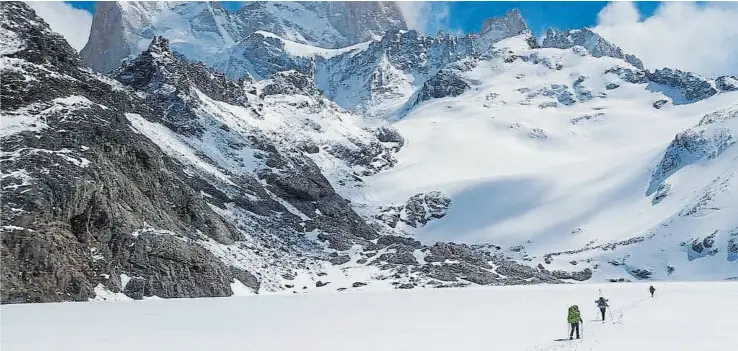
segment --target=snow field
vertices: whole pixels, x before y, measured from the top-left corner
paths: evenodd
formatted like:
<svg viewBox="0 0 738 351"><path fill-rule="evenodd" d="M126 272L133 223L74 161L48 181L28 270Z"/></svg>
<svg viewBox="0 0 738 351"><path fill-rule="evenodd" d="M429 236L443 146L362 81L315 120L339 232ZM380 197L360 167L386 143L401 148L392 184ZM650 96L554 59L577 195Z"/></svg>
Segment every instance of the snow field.
<svg viewBox="0 0 738 351"><path fill-rule="evenodd" d="M468 350L491 349L511 351L520 350L724 350L733 345L738 322L738 282L656 284L656 298L648 296L648 284L587 284L556 286L519 286L389 292L359 292L288 295L261 295L244 297L164 300L156 299L133 302L31 304L2 306L2 346L5 351L24 350L119 350L142 349L162 351L213 350L372 350ZM578 303L584 322L584 340L556 341L567 336L567 307ZM601 290L610 303L614 320L598 321L598 311L594 303Z"/></svg>
<svg viewBox="0 0 738 351"><path fill-rule="evenodd" d="M659 164L667 147L677 134L695 126L707 113L735 106L736 92L723 93L693 104L653 108L653 102L664 97L663 93L646 90L646 84L629 84L604 71L615 66L628 67L622 60L605 57L578 56L573 50L543 49L531 51L520 44L522 38L514 37L494 44L505 51L509 48L521 55L530 55L563 65L561 70L554 70L541 63L520 60L503 64L500 59L485 61L462 75L477 84L460 96L431 100L416 107L393 125L405 138L405 146L397 153L398 165L367 179L364 191L351 199L355 203L366 203L369 207L403 202L416 193L439 190L452 199L447 215L411 232L421 242L451 241L473 244L493 244L508 248L524 244L526 258L532 258L535 266L548 253L572 250L654 235L659 237L642 245L605 253L598 249L576 257L596 268L594 280L599 281L630 275L621 268L605 272L608 261L621 259L630 254L630 265L651 270L658 279L667 278L666 265L677 267L672 280L723 279L735 276L735 268L724 250L713 259L691 262L681 243L718 231L718 238L734 233L736 222L728 218L735 203L731 179L736 173L733 149L714 159L687 165L669 177L670 193L662 202L654 203L652 194L646 195L654 168ZM544 108L538 106L556 99L541 92L553 86L572 85L578 77L586 77L583 82L595 98ZM706 213L691 217L682 214L721 184L723 197L711 196ZM569 264L574 257L560 258L546 269L582 270ZM612 80L620 82L620 88L608 91L605 87ZM721 251L727 240L718 239Z"/></svg>

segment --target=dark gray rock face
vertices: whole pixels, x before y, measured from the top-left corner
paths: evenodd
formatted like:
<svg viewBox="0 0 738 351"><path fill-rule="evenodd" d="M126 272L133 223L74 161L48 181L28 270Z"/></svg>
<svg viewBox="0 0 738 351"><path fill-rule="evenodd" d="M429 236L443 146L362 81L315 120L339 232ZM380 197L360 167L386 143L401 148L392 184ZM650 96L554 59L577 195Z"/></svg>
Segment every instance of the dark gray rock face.
<svg viewBox="0 0 738 351"><path fill-rule="evenodd" d="M390 253L385 253L377 257L376 261L381 261L396 265L405 265L403 266L412 265L410 266L418 265L417 261L411 252L403 250L398 252Z"/></svg>
<svg viewBox="0 0 738 351"><path fill-rule="evenodd" d="M652 204L656 205L657 204L667 197L670 192L671 189L671 185L667 183L664 183L660 184L656 191L652 200Z"/></svg>
<svg viewBox="0 0 738 351"><path fill-rule="evenodd" d="M257 277L251 273L245 270L234 267L230 267L231 272L234 278L236 279L246 286L258 292L261 284Z"/></svg>
<svg viewBox="0 0 738 351"><path fill-rule="evenodd" d="M714 233L710 235L701 240L697 239L696 239L692 242L691 249L698 253L702 253L704 250L708 250L712 248L714 244L715 240L714 241L715 235L717 233Z"/></svg>
<svg viewBox="0 0 738 351"><path fill-rule="evenodd" d="M504 39L528 32L530 31L522 16L521 12L517 9L511 9L502 17L495 17L487 19L483 22L481 30L479 34L485 40L491 43Z"/></svg>
<svg viewBox="0 0 738 351"><path fill-rule="evenodd" d="M14 32L24 44L21 49L6 55L23 61L21 67L36 79L28 82L21 72L3 71L2 114L6 114L28 106L50 107L66 96L82 96L90 102L46 117L46 129L17 132L1 139L2 149L14 154L0 160L3 170L24 169L30 181L20 186L8 188L13 179L3 179L2 223L26 229L2 232L3 287L2 302L35 302L89 299L94 296L93 288L100 283L115 291L120 291L120 286L101 278L104 273L114 276L124 271L147 280L145 288L162 296L223 296L231 294L229 285L233 277L229 269L205 249L187 244L199 232L221 243L230 243L242 235L200 199L200 190L222 196L219 192L190 178L176 162L166 156L149 140L131 131L123 111L151 117L155 112L135 96L114 88L89 72L71 47L22 3L2 3L2 29ZM145 223L181 234L181 239L141 236L136 239L130 234L143 227ZM45 153L31 152L35 149L50 150ZM44 71L38 69L37 63L44 63ZM19 82L24 82L24 90L18 90ZM23 211L10 211L11 206ZM159 207L162 202L170 205Z"/></svg>
<svg viewBox="0 0 738 351"><path fill-rule="evenodd" d="M432 219L438 219L444 217L451 203L451 199L447 197L440 192L436 191L432 191L432 192L415 195L409 199L405 206L405 217L404 222L413 227L418 227L423 226Z"/></svg>
<svg viewBox="0 0 738 351"><path fill-rule="evenodd" d="M351 260L350 256L346 255L341 255L329 259L329 262L335 265L341 265L346 263L350 261Z"/></svg>
<svg viewBox="0 0 738 351"><path fill-rule="evenodd" d="M466 244L444 243L435 243L430 249L429 255L425 257L425 262L443 262L446 260L455 260L468 262L477 265L485 266L493 258L487 252L476 250Z"/></svg>
<svg viewBox="0 0 738 351"><path fill-rule="evenodd" d="M552 275L560 279L570 279L578 281L585 281L591 278L593 273L589 267L581 271L569 272L558 270L552 271Z"/></svg>
<svg viewBox="0 0 738 351"><path fill-rule="evenodd" d="M732 76L720 76L715 81L715 85L718 90L727 92L732 91L738 91L738 77Z"/></svg>
<svg viewBox="0 0 738 351"><path fill-rule="evenodd" d="M650 278L652 274L652 272L648 270L642 269L631 269L633 270L629 270L629 273L636 278L640 280L645 280Z"/></svg>
<svg viewBox="0 0 738 351"><path fill-rule="evenodd" d="M380 209L380 214L375 217L394 229L400 221L410 226L416 228L422 227L430 221L434 219L439 219L444 217L451 203L451 199L447 197L438 191L433 191L426 193L420 193L413 196L403 205L388 206Z"/></svg>
<svg viewBox="0 0 738 351"><path fill-rule="evenodd" d="M382 247L397 245L415 249L421 248L421 243L416 240L411 238L391 235L384 235L379 237L376 244Z"/></svg>
<svg viewBox="0 0 738 351"><path fill-rule="evenodd" d="M345 161L350 165L355 166L360 166L364 169L361 173L357 173L358 176L367 176L375 174L383 170L391 168L398 163L393 153L399 149L399 144L394 144L389 146L380 142L379 140L373 140L368 142L354 139L352 142L354 147L348 147L338 144L332 145L327 151L336 157Z"/></svg>
<svg viewBox="0 0 738 351"><path fill-rule="evenodd" d="M654 72L646 71L646 77L649 81L660 84L679 89L679 90L688 103L705 99L719 92L712 86L709 80L691 72L684 72L680 70L674 70L667 68L655 70Z"/></svg>
<svg viewBox="0 0 738 351"><path fill-rule="evenodd" d="M424 101L446 97L453 97L458 96L470 89L470 85L465 81L455 72L448 70L442 70L426 81L417 94L415 104L418 104Z"/></svg>
<svg viewBox="0 0 738 351"><path fill-rule="evenodd" d="M715 238L717 234L717 229L712 233L704 237L698 237L693 239L691 243L684 243L687 248L687 256L690 261L693 260L708 256L712 256L716 255L719 251L719 249L715 247Z"/></svg>
<svg viewBox="0 0 738 351"><path fill-rule="evenodd" d="M577 98L581 102L590 101L593 97L592 91L590 90L587 82L588 78L584 76L580 76L575 80L573 84L573 88Z"/></svg>
<svg viewBox="0 0 738 351"><path fill-rule="evenodd" d="M514 263L500 255L493 255L483 247L472 247L464 244L446 243L438 243L422 251L427 251L424 264L413 270L431 278L446 282L455 282L463 280L476 284L485 285L528 284L545 282L550 283L556 283L560 281L546 271L542 271L526 266ZM491 263L495 264L494 268Z"/></svg>
<svg viewBox="0 0 738 351"><path fill-rule="evenodd" d="M658 100L653 103L653 107L657 109L660 109L668 103L669 101L665 99L661 99L659 100Z"/></svg>
<svg viewBox="0 0 738 351"><path fill-rule="evenodd" d="M43 118L43 125L1 137L2 150L10 153L0 160L3 171L24 170L16 176L2 177L2 222L19 230L2 230L2 303L85 300L95 296L94 290L99 284L114 292L122 291L135 299L143 296L178 297L225 296L232 294L230 284L236 279L257 291L261 283L252 272L226 265L202 244L206 240L212 244L225 245L240 241L246 232L262 245L288 252L318 250L317 246L298 234L313 227L340 241L375 239L377 235L351 208L348 202L337 194L313 162L297 153L286 155L257 131L245 137L225 128L213 128L213 117L200 112L203 100L200 95L253 109L244 92L244 82L233 82L197 63L189 63L171 52L166 39L157 37L140 57L128 61L113 74L122 85L91 72L62 38L48 29L47 25L22 3L2 3L2 30L14 33L21 45L3 54L19 61L18 70L3 70L1 103L3 115L29 111L31 118ZM194 140L214 130L233 147L249 146L258 152L268 166L255 177L245 174L229 174L231 183L189 170L188 166L162 152L156 142L132 130L131 113L150 123L159 123L173 133ZM227 210L225 206L251 217L249 227L215 212ZM309 220L299 218L267 194L267 190L301 212L313 215ZM124 288L117 277L123 274L134 277Z"/></svg>
<svg viewBox="0 0 738 351"><path fill-rule="evenodd" d="M582 29L561 31L553 29L548 29L542 43L542 47L547 48L569 49L578 46L584 47L594 57L601 57L605 56L622 59L640 69L643 69L643 62L633 55L624 54L621 49L587 28Z"/></svg>
<svg viewBox="0 0 738 351"><path fill-rule="evenodd" d="M734 231L731 235L731 237L728 241L727 251L728 255L727 259L731 262L738 260L738 231Z"/></svg>
<svg viewBox="0 0 738 351"><path fill-rule="evenodd" d="M380 142L397 144L398 149L403 146L405 141L404 139L397 130L391 127L386 126L382 126L374 131L375 134Z"/></svg>
<svg viewBox="0 0 738 351"><path fill-rule="evenodd" d="M262 96L269 95L276 95L280 94L287 95L293 95L297 94L304 95L315 95L319 94L312 77L306 75L296 71L291 70L289 71L281 71L270 76L268 82L262 89Z"/></svg>
<svg viewBox="0 0 738 351"><path fill-rule="evenodd" d="M636 84L642 84L648 82L645 71L622 67L613 67L606 70L605 73L609 73L615 75L624 81L629 83Z"/></svg>

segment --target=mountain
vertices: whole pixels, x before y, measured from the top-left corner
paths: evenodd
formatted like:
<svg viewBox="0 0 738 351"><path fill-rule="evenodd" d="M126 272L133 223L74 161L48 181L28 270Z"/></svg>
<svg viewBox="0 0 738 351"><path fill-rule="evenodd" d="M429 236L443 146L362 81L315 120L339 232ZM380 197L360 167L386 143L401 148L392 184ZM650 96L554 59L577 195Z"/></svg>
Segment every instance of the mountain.
<svg viewBox="0 0 738 351"><path fill-rule="evenodd" d="M671 70L644 71L619 57L597 56L579 45L568 48L531 48L527 36L521 35L495 43L492 51L463 67L446 66L441 77L406 115L393 125L407 141L397 155L397 166L368 179L365 191L351 201L372 208L400 202L416 193L442 192L451 203L442 218L419 227L400 222L395 226L427 243L450 240L473 244L496 243L509 255L565 279L607 281L654 279L694 280L735 278L736 244L735 196L736 154L735 143L736 91L714 89L716 82L694 74Z"/></svg>
<svg viewBox="0 0 738 351"><path fill-rule="evenodd" d="M405 29L406 25L396 5L391 2L254 2L233 13L229 13L217 2L101 2L96 5L90 38L80 55L93 69L107 73L119 66L122 59L134 57L146 49L148 44L156 34L169 38L173 49L191 59L212 65L223 51L258 31L266 31L295 42L328 48L338 48L373 39L392 29Z"/></svg>
<svg viewBox="0 0 738 351"><path fill-rule="evenodd" d="M321 95L310 77L295 71L284 71L257 82L246 78L235 82L199 63L194 63L173 52L166 38L154 37L146 50L105 77L87 67L73 49L23 3L2 3L2 48L2 219L2 303L85 300L96 297L117 298L226 296L246 293L356 288L366 285L406 288L421 286L462 286L472 284L509 284L559 281L553 276L513 262L486 247L449 243L426 245L378 227L378 221L359 213L345 197L361 189L365 178L394 166L396 153L405 142L385 120L368 120L341 108ZM426 218L425 212L413 201L402 212L415 218Z"/></svg>
<svg viewBox="0 0 738 351"><path fill-rule="evenodd" d="M407 28L398 6L393 2L379 2L375 1L357 2L275 2L261 1L250 4L239 10L235 15L237 21L244 24L244 33L251 33L261 30L272 33L282 38L296 42L324 48L341 48L381 37L387 30Z"/></svg>
<svg viewBox="0 0 738 351"><path fill-rule="evenodd" d="M530 31L522 16L521 12L515 8L506 13L503 17L493 17L484 21L479 36L489 43L493 43L503 39L526 33L530 33Z"/></svg>
<svg viewBox="0 0 738 351"><path fill-rule="evenodd" d="M672 68L644 70L641 62L587 29L550 33L540 44L517 11L485 21L479 34L430 36L402 28L390 4L256 3L235 14L224 11L215 3L161 3L99 4L111 7L95 16L100 29L80 56L23 3L3 3L0 24L2 41L2 155L2 302L217 296L290 291L439 287L655 279L733 279L737 252L734 213L736 77L710 78ZM85 63L107 65L105 76Z"/></svg>

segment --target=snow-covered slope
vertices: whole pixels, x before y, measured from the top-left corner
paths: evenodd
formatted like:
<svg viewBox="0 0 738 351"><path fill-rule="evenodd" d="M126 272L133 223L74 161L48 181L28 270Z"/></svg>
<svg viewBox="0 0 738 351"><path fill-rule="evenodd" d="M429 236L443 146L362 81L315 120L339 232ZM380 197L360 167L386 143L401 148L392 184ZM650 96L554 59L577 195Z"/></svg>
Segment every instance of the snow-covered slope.
<svg viewBox="0 0 738 351"><path fill-rule="evenodd" d="M451 243L424 244L382 228L370 218L360 216L345 197L362 191L364 178L393 166L404 139L383 119L368 119L341 108L321 94L311 76L295 71L280 71L261 81L246 79L234 81L198 62L190 62L172 51L166 38L155 36L146 50L105 77L86 67L73 49L21 2L1 4L0 36L9 40L2 43L2 99L3 127L0 132L2 175L2 303L15 303L116 298L225 296L256 292L334 290L367 286L408 289L420 286L451 286L561 282L550 274L517 264L493 251ZM404 223L426 223L429 218L439 218L448 202L440 196L420 196L401 209Z"/></svg>
<svg viewBox="0 0 738 351"><path fill-rule="evenodd" d="M315 73L317 84L328 97L343 107L367 115L392 119L400 117L414 106L414 95L422 90L424 84L449 64L464 66L466 60L475 59L484 54L491 44L503 39L519 35L530 36L530 32L521 16L519 11L514 10L501 17L494 17L486 20L480 35L474 34L459 36L440 34L434 37L421 34L415 31L389 31L378 41L370 43L364 50L351 51L330 57L317 57Z"/></svg>
<svg viewBox="0 0 738 351"><path fill-rule="evenodd" d="M737 78L725 76L713 80L676 69L642 70L640 61L586 29L549 33L541 48L517 10L485 22L481 33L462 36L442 34L433 37L402 29L391 4L301 3L256 3L233 15L213 3L100 4L111 8L96 15L102 28L83 55L95 55L112 69L109 77L94 72L23 3L3 3L2 42L3 75L2 176L3 206L3 257L14 263L4 270L3 302L84 300L93 296L164 297L223 296L239 292L310 291L364 287L401 288L546 283L589 280L678 279L723 279L735 277L738 243L735 205ZM333 49L316 46L317 40L360 43ZM248 11L257 12L267 22L244 22ZM169 252L142 264L152 248ZM41 258L49 256L60 263L49 270ZM53 243L37 250L37 241ZM75 272L71 279L57 271ZM38 272L30 281L24 272Z"/></svg>
<svg viewBox="0 0 738 351"><path fill-rule="evenodd" d="M648 82L631 79L623 72L639 70L622 60L605 56L595 57L579 46L568 49L530 49L524 35L496 43L491 59L475 61L472 70L456 72L470 87L464 94L422 102L394 125L406 139L406 145L399 153L397 166L370 179L367 191L356 198L372 207L404 202L414 194L437 190L449 196L452 203L444 217L420 228L405 228L422 241L451 240L472 243L491 243L503 246L512 255L548 270L580 271L591 268L598 280L623 278L720 279L737 276L735 268L738 219L735 215L736 169L735 128L736 92L724 92L688 105L656 107L653 102L669 98L661 91L650 89Z"/></svg>
<svg viewBox="0 0 738 351"><path fill-rule="evenodd" d="M738 327L738 284L726 282L656 284L655 298L648 295L648 284L592 284L569 286L524 286L458 290L452 289L381 293L365 292L298 296L256 296L235 298L77 304L54 304L2 306L2 345L6 351L63 349L80 351L150 349L162 351L182 351L210 349L237 350L241 349L327 351L422 350L433 351L495 349L515 351L584 350L591 351L652 350L666 351L717 350L730 349L735 342L735 331ZM567 308L575 303L580 307L583 323L581 340L568 341ZM600 291L609 299L611 310L602 323L594 302ZM88 323L92 320L105 320L105 323Z"/></svg>

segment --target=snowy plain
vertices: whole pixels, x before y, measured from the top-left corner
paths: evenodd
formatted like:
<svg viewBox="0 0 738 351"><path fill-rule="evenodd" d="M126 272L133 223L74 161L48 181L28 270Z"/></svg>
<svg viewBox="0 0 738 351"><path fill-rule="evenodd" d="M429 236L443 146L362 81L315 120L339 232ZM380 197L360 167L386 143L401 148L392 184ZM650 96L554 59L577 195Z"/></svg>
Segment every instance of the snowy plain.
<svg viewBox="0 0 738 351"><path fill-rule="evenodd" d="M592 284L517 286L383 292L360 291L340 293L274 294L243 297L78 303L2 305L2 349L6 351L27 350L155 350L159 351L216 350L299 350L303 351L364 350L535 350L726 350L735 345L735 334L738 327L738 282L680 283L656 283L656 297L648 297L648 284ZM567 336L567 308L573 304L579 305L584 323L582 340L557 341ZM601 290L613 308L605 322L598 321L598 311L594 303Z"/></svg>

